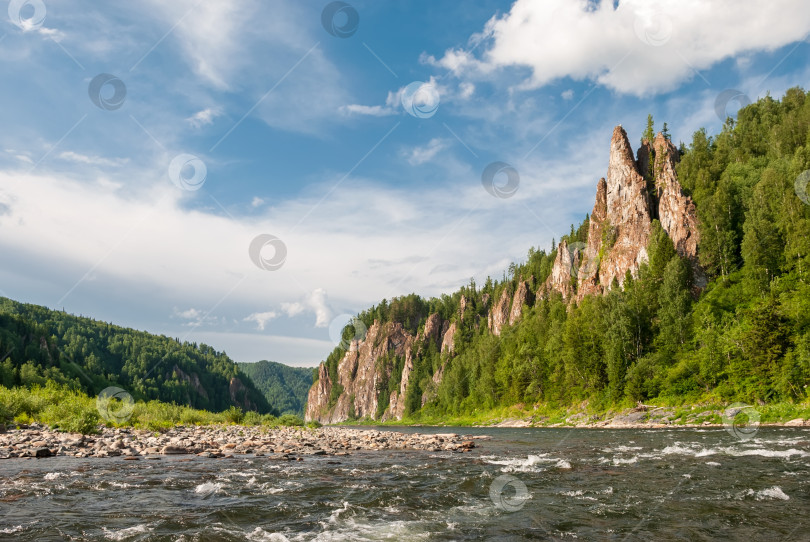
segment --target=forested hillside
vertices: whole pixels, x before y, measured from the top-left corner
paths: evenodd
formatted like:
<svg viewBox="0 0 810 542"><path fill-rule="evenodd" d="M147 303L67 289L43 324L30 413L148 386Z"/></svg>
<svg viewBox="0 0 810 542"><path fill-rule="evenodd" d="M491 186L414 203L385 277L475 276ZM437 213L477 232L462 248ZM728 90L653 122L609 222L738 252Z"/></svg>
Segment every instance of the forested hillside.
<svg viewBox="0 0 810 542"><path fill-rule="evenodd" d="M93 396L111 384L123 388L136 399L155 399L212 411L221 411L233 406L269 414L273 410L263 395L225 354L203 344L199 345L122 327L0 297L0 383L6 387L42 384L49 380L71 385Z"/></svg>
<svg viewBox="0 0 810 542"><path fill-rule="evenodd" d="M292 367L279 363L265 360L254 363L238 363L239 369L249 377L273 407L281 414L288 414L303 415L308 391L313 381L313 368Z"/></svg>
<svg viewBox="0 0 810 542"><path fill-rule="evenodd" d="M472 281L452 295L426 300L414 295L383 302L358 316L369 330L368 338L358 336L349 350L338 348L323 363L309 397L308 417L332 422L352 416L395 417L394 406L403 406L404 418L459 415L514 404L590 405L599 408L659 399L674 402L706 399L752 401L801 400L808 396L810 377L810 203L807 193L810 164L810 100L804 91L794 87L780 100L767 97L740 110L736 121L729 119L720 134L711 138L704 129L695 133L689 145L671 146L666 129L653 146L650 126L634 165L614 164L613 147L610 168L622 166L641 183L639 201L660 199L660 207L650 208L644 246L635 247L641 263L614 277L596 294L587 293L585 271L597 278L614 269L612 257L629 238L616 240L622 229L602 217L594 240L593 214L572 229L551 252L530 248L526 262L512 265L500 280L487 279L483 286ZM660 180L661 168L672 167L670 182L681 182L671 197L682 200L684 223L693 220L694 226L672 242L679 223L662 228L666 190ZM358 363L362 378L376 382L373 400L360 402ZM438 314L439 338L426 331L432 314ZM601 180L594 215L606 189ZM373 379L362 371L373 365ZM340 399L351 386L350 398ZM344 336L354 338L351 327Z"/></svg>

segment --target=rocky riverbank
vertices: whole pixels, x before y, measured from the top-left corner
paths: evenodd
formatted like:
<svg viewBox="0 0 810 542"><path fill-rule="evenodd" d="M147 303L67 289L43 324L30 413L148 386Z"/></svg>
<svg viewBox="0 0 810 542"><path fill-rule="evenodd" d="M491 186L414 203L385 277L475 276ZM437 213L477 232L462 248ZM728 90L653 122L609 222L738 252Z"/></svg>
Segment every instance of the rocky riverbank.
<svg viewBox="0 0 810 542"><path fill-rule="evenodd" d="M810 419L797 418L779 423L759 423L760 414L755 407L744 406L730 407L726 410L706 409L695 406L688 408L650 407L642 406L618 412L602 414L573 413L561 421L552 420L544 416L505 419L491 425L495 427L566 427L589 428L618 428L641 429L681 427L685 428L708 427L722 427L735 423L750 423L761 426L810 427ZM736 419L741 413L744 419Z"/></svg>
<svg viewBox="0 0 810 542"><path fill-rule="evenodd" d="M211 458L225 458L243 454L291 460L301 460L303 456L334 455L346 455L356 451L373 450L416 450L466 452L474 448L476 437L465 437L454 433L438 434L412 434L399 432L332 427L314 429L294 428L267 428L259 426L180 426L161 432L124 428L103 428L97 436L57 432L42 426L33 425L23 429L9 429L0 434L0 459L23 458L43 458L55 456L90 457L122 457L126 459L156 459L163 455L195 455Z"/></svg>

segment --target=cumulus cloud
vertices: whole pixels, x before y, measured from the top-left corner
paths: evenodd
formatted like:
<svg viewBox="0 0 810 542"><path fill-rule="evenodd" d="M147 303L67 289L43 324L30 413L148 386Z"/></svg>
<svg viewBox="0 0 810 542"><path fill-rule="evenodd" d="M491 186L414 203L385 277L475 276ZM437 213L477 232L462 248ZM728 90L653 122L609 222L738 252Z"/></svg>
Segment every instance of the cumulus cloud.
<svg viewBox="0 0 810 542"><path fill-rule="evenodd" d="M322 288L317 288L304 298L303 300L294 302L285 302L281 304L282 310L286 313L288 317L294 317L306 311L309 311L315 314L316 318L315 327L327 327L332 313L328 303L326 290Z"/></svg>
<svg viewBox="0 0 810 542"><path fill-rule="evenodd" d="M669 91L694 75L695 70L705 69L724 59L751 51L769 51L802 39L810 32L810 13L804 0L776 0L766 3L750 0L661 0L653 3L646 0L623 0L615 6L613 1L565 0L517 0L507 14L495 16L487 22L482 32L471 37L471 44L483 43L484 47L447 50L441 58L425 57L427 62L468 78L494 78L503 69L513 67L529 67L532 75L521 84L522 88L537 88L558 79L569 77L577 80L590 79L622 93L639 95Z"/></svg>
<svg viewBox="0 0 810 542"><path fill-rule="evenodd" d="M255 322L257 325L257 329L261 331L265 330L265 327L268 322L278 316L277 312L271 311L265 312L258 312L251 314L243 319L243 321L250 322Z"/></svg>

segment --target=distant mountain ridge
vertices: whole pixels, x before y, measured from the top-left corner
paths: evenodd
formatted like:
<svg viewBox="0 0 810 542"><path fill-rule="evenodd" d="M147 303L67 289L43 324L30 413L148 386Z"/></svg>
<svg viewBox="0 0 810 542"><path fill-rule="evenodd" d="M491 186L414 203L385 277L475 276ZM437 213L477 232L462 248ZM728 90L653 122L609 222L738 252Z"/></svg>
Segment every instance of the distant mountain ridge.
<svg viewBox="0 0 810 542"><path fill-rule="evenodd" d="M7 387L42 384L48 379L70 384L93 396L108 386L119 386L137 399L171 402L211 411L223 411L233 406L262 413L274 413L274 409L251 381L226 354L204 344L191 343L65 313L0 297L0 383Z"/></svg>
<svg viewBox="0 0 810 542"><path fill-rule="evenodd" d="M240 370L250 378L256 386L264 395L267 400L279 414L292 414L303 416L308 392L313 382L313 368L307 368L293 367L277 362L263 360L255 363L238 363Z"/></svg>

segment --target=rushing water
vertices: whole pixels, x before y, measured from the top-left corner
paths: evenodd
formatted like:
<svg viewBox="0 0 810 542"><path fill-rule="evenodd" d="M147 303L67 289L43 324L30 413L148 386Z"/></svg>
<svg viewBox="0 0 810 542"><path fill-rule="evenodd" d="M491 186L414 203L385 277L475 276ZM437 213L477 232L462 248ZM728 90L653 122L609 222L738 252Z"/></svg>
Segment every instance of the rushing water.
<svg viewBox="0 0 810 542"><path fill-rule="evenodd" d="M0 460L0 540L49 540L206 541L229 540L280 541L315 540L735 540L810 541L810 430L762 427L750 440L739 440L722 429L622 430L467 428L463 433L492 435L471 453L427 452L359 452L347 457L311 456L300 462L286 462L260 457L225 459L163 457L160 461L144 460L55 458ZM448 429L417 428L421 432L444 432Z"/></svg>

